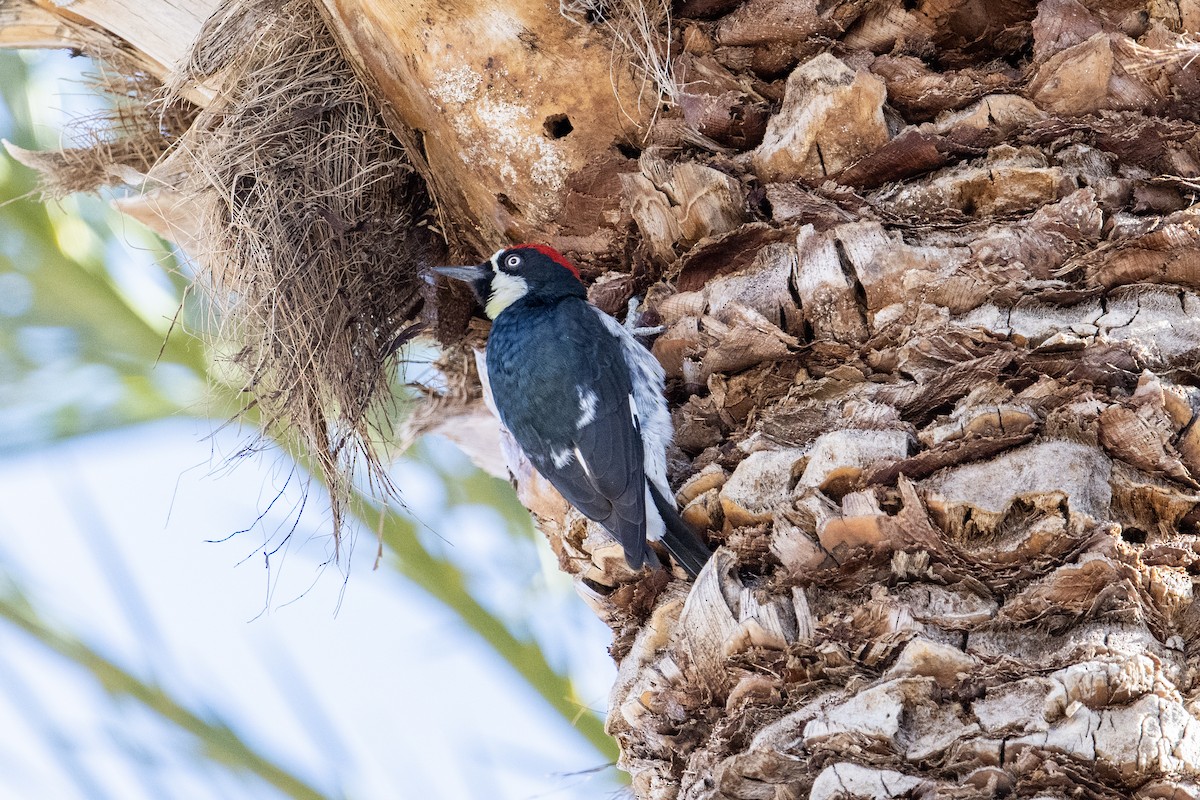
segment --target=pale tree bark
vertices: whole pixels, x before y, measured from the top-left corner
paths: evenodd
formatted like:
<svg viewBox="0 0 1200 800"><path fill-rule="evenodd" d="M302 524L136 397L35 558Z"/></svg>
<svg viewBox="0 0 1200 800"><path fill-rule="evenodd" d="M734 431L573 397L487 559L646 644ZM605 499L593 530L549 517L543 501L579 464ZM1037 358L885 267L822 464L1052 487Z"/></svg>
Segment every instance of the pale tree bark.
<svg viewBox="0 0 1200 800"><path fill-rule="evenodd" d="M323 8L345 55L376 91L388 124L431 189L453 248L476 255L515 239L549 240L582 263L595 302L616 313L637 293L664 330L652 347L668 371L678 442L670 467L685 517L720 548L696 583L625 572L618 547L560 501L500 435L507 470L584 597L612 627L619 670L608 721L641 798L1200 797L1195 575L1200 573L1200 232L1195 180L1200 176L1200 4L1181 2L901 0L686 0L675 5L667 104L647 103L635 51L610 59L612 33L638 4L597 5L582 25L546 2L385 4L329 0ZM466 349L450 350L445 363L457 393L438 407L458 431L484 420ZM4 12L26 26L2 41L48 44L59 17L19 3ZM466 442L496 469L495 437L484 422ZM149 46L94 14L85 25L143 52ZM483 341L478 322L465 341Z"/></svg>

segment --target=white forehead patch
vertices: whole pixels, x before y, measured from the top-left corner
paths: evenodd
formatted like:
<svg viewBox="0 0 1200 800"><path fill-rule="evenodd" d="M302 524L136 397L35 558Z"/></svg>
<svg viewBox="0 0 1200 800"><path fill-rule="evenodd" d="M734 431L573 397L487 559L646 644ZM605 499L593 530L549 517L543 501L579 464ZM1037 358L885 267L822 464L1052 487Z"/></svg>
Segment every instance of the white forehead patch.
<svg viewBox="0 0 1200 800"><path fill-rule="evenodd" d="M529 288L524 279L496 270L492 278L491 293L485 307L486 314L489 318L494 320L508 307L527 293Z"/></svg>

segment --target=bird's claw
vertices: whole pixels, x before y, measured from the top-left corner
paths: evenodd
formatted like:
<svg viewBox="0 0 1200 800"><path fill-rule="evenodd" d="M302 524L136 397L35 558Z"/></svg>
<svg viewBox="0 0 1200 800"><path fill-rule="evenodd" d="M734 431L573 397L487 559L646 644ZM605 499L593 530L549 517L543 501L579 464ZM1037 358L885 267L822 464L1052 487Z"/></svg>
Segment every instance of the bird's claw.
<svg viewBox="0 0 1200 800"><path fill-rule="evenodd" d="M627 313L625 319L624 326L629 333L635 337L647 337L661 334L666 330L664 325L643 327L638 325L640 321L641 315L639 312L641 301L640 297L634 296L629 300Z"/></svg>

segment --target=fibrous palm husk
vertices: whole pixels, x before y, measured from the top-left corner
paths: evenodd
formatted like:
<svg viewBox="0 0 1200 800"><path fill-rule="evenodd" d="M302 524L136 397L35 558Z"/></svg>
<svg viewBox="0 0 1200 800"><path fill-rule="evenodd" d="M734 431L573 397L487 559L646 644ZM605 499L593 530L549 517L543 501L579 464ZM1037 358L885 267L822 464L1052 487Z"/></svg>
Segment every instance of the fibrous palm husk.
<svg viewBox="0 0 1200 800"><path fill-rule="evenodd" d="M423 223L430 200L364 86L343 57L317 9L306 0L267 3L225 3L204 26L190 56L168 87L167 106L180 101L186 86L208 82L217 93L172 155L155 170L203 215L192 250L203 269L202 278L215 301L222 340L238 343L232 361L242 387L261 415L264 428L294 432L315 460L332 496L335 531L340 528L343 501L359 466L381 488L390 490L379 447L389 436L396 346L411 336L422 304L420 272L445 257L439 237Z"/></svg>
<svg viewBox="0 0 1200 800"><path fill-rule="evenodd" d="M162 88L160 80L132 55L98 33L73 25L78 32L79 53L91 59L91 71L83 75L86 89L99 95L105 104L100 111L72 120L65 134L67 145L55 151L31 151L6 142L9 153L20 162L40 172L42 192L46 197L57 199L76 192L94 192L103 188L139 181L178 140L195 119L198 108L183 98L166 109L160 103Z"/></svg>

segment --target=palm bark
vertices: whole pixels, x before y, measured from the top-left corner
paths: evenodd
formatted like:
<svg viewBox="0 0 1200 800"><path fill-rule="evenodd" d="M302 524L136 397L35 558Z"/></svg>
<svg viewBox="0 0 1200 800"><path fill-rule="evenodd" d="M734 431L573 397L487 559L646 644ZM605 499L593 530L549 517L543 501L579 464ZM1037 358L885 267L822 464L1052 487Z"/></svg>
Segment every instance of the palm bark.
<svg viewBox="0 0 1200 800"><path fill-rule="evenodd" d="M501 438L516 487L585 597L612 627L619 670L608 721L641 798L1043 797L1200 797L1200 722L1196 715L1197 614L1191 601L1199 551L1200 206L1192 204L1200 168L1199 7L1189 2L833 2L686 0L675 5L672 102L656 116L620 113L638 107L623 60L611 68L603 28L573 26L541 3L405 6L329 0L325 9L349 59L381 92L389 124L435 192L448 233L463 252L519 239L548 239L581 262L596 302L616 313L636 292L666 329L653 346L670 375L678 447L670 467L686 517L722 547L696 584L623 573L618 547L565 506ZM453 409L479 420L478 402Z"/></svg>

